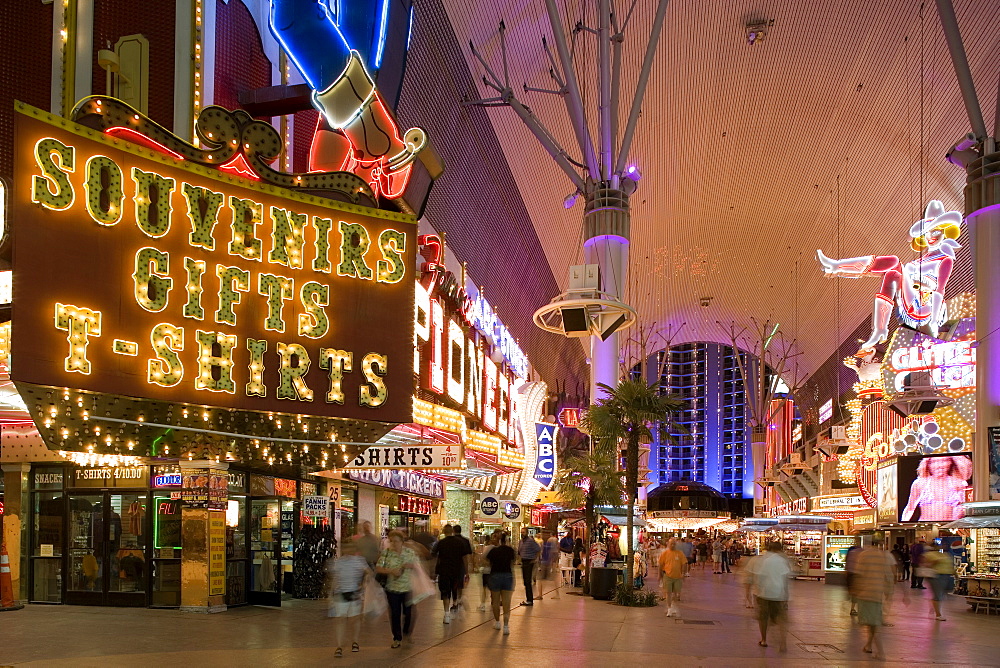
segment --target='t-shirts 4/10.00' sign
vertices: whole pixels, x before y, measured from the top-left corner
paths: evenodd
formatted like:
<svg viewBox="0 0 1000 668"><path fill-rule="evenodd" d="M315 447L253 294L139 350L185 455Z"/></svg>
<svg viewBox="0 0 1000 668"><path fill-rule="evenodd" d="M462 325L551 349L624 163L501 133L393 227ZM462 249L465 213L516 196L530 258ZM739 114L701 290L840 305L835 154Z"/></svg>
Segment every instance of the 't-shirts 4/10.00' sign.
<svg viewBox="0 0 1000 668"><path fill-rule="evenodd" d="M410 217L337 203L239 179L150 152L81 128L72 131L43 121L45 115L32 110L19 113L13 222L17 241L14 268L19 303L12 344L17 363L16 381L236 409L406 422L411 418L412 370L413 221Z"/></svg>

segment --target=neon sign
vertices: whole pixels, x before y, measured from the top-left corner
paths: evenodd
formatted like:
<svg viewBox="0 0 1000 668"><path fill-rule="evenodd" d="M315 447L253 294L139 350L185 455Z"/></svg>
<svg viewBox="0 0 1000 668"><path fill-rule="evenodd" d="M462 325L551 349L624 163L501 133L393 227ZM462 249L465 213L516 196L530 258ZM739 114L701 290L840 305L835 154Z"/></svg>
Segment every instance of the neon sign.
<svg viewBox="0 0 1000 668"><path fill-rule="evenodd" d="M156 488L165 487L176 486L178 487L182 485L182 476L179 472L172 474L154 475L152 486Z"/></svg>
<svg viewBox="0 0 1000 668"><path fill-rule="evenodd" d="M421 235L418 239L418 244L426 261L421 265L422 281L431 297L445 302L461 317L462 321L471 325L483 334L487 343L496 349L518 377L527 380L529 372L529 362L527 357L511 334L498 318L490 305L480 293L474 300L469 296L465 288L452 272L445 269L442 244L438 235Z"/></svg>
<svg viewBox="0 0 1000 668"><path fill-rule="evenodd" d="M479 295L473 302L471 314L471 321L474 327L484 334L498 349L518 377L524 379L528 379L529 365L527 357L507 328L502 324L490 305L483 296Z"/></svg>
<svg viewBox="0 0 1000 668"><path fill-rule="evenodd" d="M271 0L270 29L312 91L313 106L321 113L324 122L317 128L310 156L311 171L328 169L354 172L369 182L373 190L390 199L400 198L409 182L414 159L427 145L427 134L419 127L402 132L364 63L359 49L368 27L364 19L364 7L353 7L343 16L337 16L338 3L329 3L319 0ZM378 37L373 60L374 67L381 65L390 3L381 2Z"/></svg>
<svg viewBox="0 0 1000 668"><path fill-rule="evenodd" d="M920 370L930 370L933 382L939 388L974 388L976 384L976 350L971 339L937 343L926 341L919 345L898 348L891 353L890 362L892 369L896 372L894 386L897 392L903 391L905 381L910 372Z"/></svg>
<svg viewBox="0 0 1000 668"><path fill-rule="evenodd" d="M944 302L944 292L954 264L955 250L961 247L956 240L960 236L963 217L959 211L945 211L943 203L932 199L927 205L924 218L915 222L909 229L912 250L921 254L918 258L904 263L896 256L864 256L842 259L829 258L818 249L817 256L824 272L829 275L856 278L867 275L882 275L882 285L875 295L871 335L860 347L859 356L868 354L879 344L887 340L889 319L895 303L900 322L908 327L921 330L934 338L949 317Z"/></svg>
<svg viewBox="0 0 1000 668"><path fill-rule="evenodd" d="M425 499L404 495L399 495L399 502L398 507L401 512L405 512L417 514L430 515L433 511L433 503L430 499Z"/></svg>
<svg viewBox="0 0 1000 668"><path fill-rule="evenodd" d="M416 283L416 295L414 333L415 362L424 387L434 393L446 397L463 408L465 412L481 419L484 428L511 442L516 440L518 428L515 380L508 376L487 352L485 345L466 332L454 318L447 315L439 302L433 299L423 284Z"/></svg>
<svg viewBox="0 0 1000 668"><path fill-rule="evenodd" d="M833 412L832 408L833 406L833 402L832 398L824 403L820 408L819 413L819 423L821 424L831 419Z"/></svg>
<svg viewBox="0 0 1000 668"><path fill-rule="evenodd" d="M172 402L255 411L402 422L411 420L411 338L397 318L411 306L415 244L412 217L348 205L260 183L251 184L187 160L178 161L86 129L77 129L36 110L21 106L16 169L20 183L15 192L20 259L13 268L26 307L14 325L12 347L20 360L14 381L162 401L167 387ZM56 364L39 353L59 350Z"/></svg>

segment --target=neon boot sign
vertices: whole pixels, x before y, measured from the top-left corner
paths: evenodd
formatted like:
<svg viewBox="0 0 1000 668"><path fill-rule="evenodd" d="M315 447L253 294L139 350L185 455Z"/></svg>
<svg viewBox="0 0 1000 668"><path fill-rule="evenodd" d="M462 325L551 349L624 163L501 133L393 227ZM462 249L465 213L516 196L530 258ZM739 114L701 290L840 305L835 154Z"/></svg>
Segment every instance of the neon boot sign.
<svg viewBox="0 0 1000 668"><path fill-rule="evenodd" d="M817 256L826 275L856 278L867 275L882 274L882 285L874 297L872 334L861 346L858 355L863 356L874 350L875 346L886 341L888 334L888 321L895 303L901 324L937 337L940 328L947 319L944 297L945 288L953 267L956 249L961 247L957 240L963 219L960 211L945 211L942 201L932 200L927 205L924 217L913 224L909 231L911 246L920 256L903 264L897 256L865 256L843 259L831 259L818 249Z"/></svg>
<svg viewBox="0 0 1000 668"><path fill-rule="evenodd" d="M403 133L391 114L357 48L351 45L362 46L374 26L377 44L374 50L375 66L380 60L390 2L351 2L352 7L339 11L337 17L324 0L271 0L270 29L311 89L313 105L321 114L310 156L310 171L349 171L367 180L375 192L391 200L401 196L409 180L413 161L427 143L426 132L420 128L412 128Z"/></svg>

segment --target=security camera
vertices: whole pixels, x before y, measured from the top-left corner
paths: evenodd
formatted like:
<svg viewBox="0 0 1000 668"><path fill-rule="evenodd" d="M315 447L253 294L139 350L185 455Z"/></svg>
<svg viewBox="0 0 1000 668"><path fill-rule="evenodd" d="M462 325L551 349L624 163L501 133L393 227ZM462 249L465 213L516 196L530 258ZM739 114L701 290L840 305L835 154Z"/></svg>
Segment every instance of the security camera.
<svg viewBox="0 0 1000 668"><path fill-rule="evenodd" d="M774 24L774 19L764 21L756 21L746 24L745 28L747 41L749 45L753 45L764 40L770 27Z"/></svg>
<svg viewBox="0 0 1000 668"><path fill-rule="evenodd" d="M981 157L980 152L976 149L977 143L974 133L968 133L946 153L946 160L955 165L963 169L968 169L968 166L975 160Z"/></svg>
<svg viewBox="0 0 1000 668"><path fill-rule="evenodd" d="M699 303L701 307L709 307L711 303L712 299L712 297L702 297L699 299Z"/></svg>

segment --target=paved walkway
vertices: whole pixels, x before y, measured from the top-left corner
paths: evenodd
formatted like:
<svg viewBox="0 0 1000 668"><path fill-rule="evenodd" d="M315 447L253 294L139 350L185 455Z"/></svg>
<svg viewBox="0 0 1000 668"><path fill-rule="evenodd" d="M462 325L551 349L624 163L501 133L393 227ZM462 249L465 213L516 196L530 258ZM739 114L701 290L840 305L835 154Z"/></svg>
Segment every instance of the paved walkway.
<svg viewBox="0 0 1000 668"><path fill-rule="evenodd" d="M686 668L701 666L839 666L878 663L862 652L863 632L850 617L843 589L812 581L793 582L787 653L779 653L776 647L759 648L756 621L744 606L739 576L696 572L685 583L680 620L666 617L664 605L647 609L623 608L563 590L561 600L552 599L550 592L532 607L518 607L512 612L510 637L493 629L491 614L478 612L478 585L470 591L471 609L457 615L451 624L444 626L439 602L422 602L413 642L393 651L386 619L365 623L360 653L333 660L331 626L322 601L287 601L280 609L240 608L209 617L168 610L95 608L72 606L30 606L19 612L0 613L0 665L97 667L118 666L270 666L518 666L664 666L678 662ZM946 604L947 622L934 622L924 590L904 601L914 590L900 583L890 618L895 625L883 631L889 666L922 664L1000 666L1000 617L969 614L963 598L953 597ZM523 598L519 584L515 602Z"/></svg>

